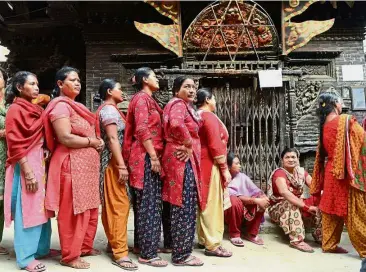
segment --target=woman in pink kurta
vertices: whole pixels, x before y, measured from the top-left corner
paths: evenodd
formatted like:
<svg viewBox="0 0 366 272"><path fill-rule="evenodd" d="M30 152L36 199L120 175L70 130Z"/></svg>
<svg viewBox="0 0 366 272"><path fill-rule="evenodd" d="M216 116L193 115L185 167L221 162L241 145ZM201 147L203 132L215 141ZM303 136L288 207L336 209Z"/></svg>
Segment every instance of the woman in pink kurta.
<svg viewBox="0 0 366 272"><path fill-rule="evenodd" d="M46 208L51 211L58 211L58 225L62 256L61 264L70 267L80 269L90 268L90 264L80 258L80 256L100 255L100 251L93 249L93 244L98 222L98 208L100 203L99 182L100 157L98 152L104 147L104 142L95 134L95 116L83 105L73 100L79 94L81 87L77 69L65 67L57 72L56 77L57 88L61 96L52 100L46 109L44 121L46 132L46 143L52 154L49 170L49 181L46 196Z"/></svg>
<svg viewBox="0 0 366 272"><path fill-rule="evenodd" d="M201 206L200 187L200 141L198 133L200 125L200 121L198 116L191 105L196 95L196 86L192 79L184 77L179 77L174 80L173 90L174 98L164 107L163 118L164 136L166 143L162 161L164 173L163 200L171 203L171 224L172 246L172 259L173 265L184 266L199 266L204 265L202 261L192 255L193 242L195 230L197 199Z"/></svg>
<svg viewBox="0 0 366 272"><path fill-rule="evenodd" d="M43 148L44 136L44 130L42 119L43 109L39 106L31 103L32 99L37 98L39 92L38 85L38 81L35 75L29 72L24 71L15 74L7 91L7 104L11 104L8 111L5 123L6 129L6 136L8 147L8 153L5 186L4 212L6 225L9 227L13 218L14 220L14 246L17 264L20 268L29 271L46 271L46 266L35 259L49 254L50 250L51 226L49 217L44 207L46 180L45 167L45 160Z"/></svg>

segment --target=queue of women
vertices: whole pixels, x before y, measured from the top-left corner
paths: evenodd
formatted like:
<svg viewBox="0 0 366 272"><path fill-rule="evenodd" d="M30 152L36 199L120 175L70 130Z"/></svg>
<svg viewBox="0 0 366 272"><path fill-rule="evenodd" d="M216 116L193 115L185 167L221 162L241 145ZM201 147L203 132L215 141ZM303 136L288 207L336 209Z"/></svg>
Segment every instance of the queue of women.
<svg viewBox="0 0 366 272"><path fill-rule="evenodd" d="M258 235L264 212L268 209L271 220L279 225L289 237L291 247L306 252L314 252L313 248L305 242L305 221L314 227L313 237L322 247L324 253L348 253L339 244L345 223L353 245L361 257L366 257L366 153L366 140L364 130L351 115L341 114L342 99L333 93L322 93L319 97L320 139L312 178L299 164L299 152L294 148L287 148L281 153L282 167L274 169L269 181L267 196L241 171L239 158L227 150L229 135L225 126L214 113L216 108L215 98L209 89L198 89L190 77L176 77L173 86L173 97L162 111L151 95L159 90L159 81L151 68L138 68L133 80L138 91L131 100L126 118L116 106L123 100L121 84L111 79L102 80L97 97L103 102L95 114L75 100L81 89L78 69L66 66L57 72L54 97L43 110L44 100L40 99L37 76L29 72L19 72L14 75L5 90L5 73L0 73L0 86L2 105L0 112L0 158L1 162L0 177L0 238L4 221L7 227L14 221L14 246L17 265L22 269L33 272L45 271L47 267L39 260L61 254L61 265L85 270L91 266L82 257L102 254L93 245L98 223L98 207L102 205L102 222L108 241L107 252L112 254L112 263L126 270L137 270L138 266L128 257L127 224L131 202L134 213L134 253L139 254L138 263L158 267L165 267L169 262L159 257L158 252L171 253L171 264L178 266L202 266L204 262L192 254L195 234L197 227L198 245L206 256L229 257L233 254L222 246L224 222L228 225L230 241L234 246L244 247L243 239L262 246L265 242ZM61 251L50 249L51 227L50 221L56 214ZM164 248L158 249L163 226ZM305 198L305 186L310 187L311 197ZM0 246L0 254L7 254L8 250ZM242 234L242 224L246 224L246 231Z"/></svg>

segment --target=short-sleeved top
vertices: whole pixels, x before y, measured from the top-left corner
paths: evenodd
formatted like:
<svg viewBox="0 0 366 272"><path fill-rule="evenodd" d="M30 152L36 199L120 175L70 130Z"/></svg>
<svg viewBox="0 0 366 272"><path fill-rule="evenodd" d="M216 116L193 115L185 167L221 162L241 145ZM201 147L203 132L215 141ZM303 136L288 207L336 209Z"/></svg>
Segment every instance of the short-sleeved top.
<svg viewBox="0 0 366 272"><path fill-rule="evenodd" d="M92 147L85 148L69 148L70 158L70 166L66 167L71 171L68 173L62 173L62 175L71 175L72 183L73 204L74 214L78 214L90 209L98 208L100 203L99 186L100 164L100 157L98 152ZM71 133L83 137L96 137L95 127L82 117L67 103L63 102L59 102L49 114L49 119L53 122L61 118L67 118L70 120L71 128ZM80 107L85 107L84 105L80 104Z"/></svg>
<svg viewBox="0 0 366 272"><path fill-rule="evenodd" d="M304 187L300 188L295 188L288 179L286 173L283 169L279 169L273 174L272 178L273 194L277 197L281 197L275 181L278 179L276 178L284 178L286 181L287 186L289 191L291 192L296 196L300 198L302 196L304 189ZM306 180L308 176L308 172L306 171L305 170L304 176L305 180Z"/></svg>
<svg viewBox="0 0 366 272"><path fill-rule="evenodd" d="M105 143L105 147L101 154L101 160L100 183L100 187L101 199L103 200L104 196L103 191L104 186L102 186L104 183L104 174L107 167L112 156L112 153L109 147L108 142L108 138L105 129L106 126L113 124L117 125L117 134L120 146L122 147L123 141L123 136L125 129L125 123L122 119L121 115L115 107L111 105L105 105L100 111L99 116L101 136Z"/></svg>

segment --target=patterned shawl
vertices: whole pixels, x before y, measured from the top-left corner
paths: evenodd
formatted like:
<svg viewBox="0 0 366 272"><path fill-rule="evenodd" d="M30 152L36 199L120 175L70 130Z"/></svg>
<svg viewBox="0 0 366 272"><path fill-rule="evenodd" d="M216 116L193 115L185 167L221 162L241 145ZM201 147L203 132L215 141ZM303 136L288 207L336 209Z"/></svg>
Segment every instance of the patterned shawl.
<svg viewBox="0 0 366 272"><path fill-rule="evenodd" d="M356 119L350 115L342 114L339 118L336 139L336 147L335 149L332 173L335 178L341 180L345 179L350 182L351 186L366 193L366 171L363 170L366 169L366 134L363 128L358 124ZM320 194L323 189L324 179L324 162L320 161L319 150L319 144L316 156L313 175L313 179L310 188L310 193L314 195Z"/></svg>
<svg viewBox="0 0 366 272"><path fill-rule="evenodd" d="M292 186L303 194L303 191L305 183L305 169L299 166L298 166L296 167L295 167L293 172L292 174L285 169L283 168L278 168L274 170L271 174L268 182L267 195L271 202L272 203L277 203L283 200L285 198L281 197L278 197L273 194L273 183L276 182L272 180L273 176L277 170L281 169L282 170L286 173L287 180L289 181ZM291 191L291 188L288 189Z"/></svg>

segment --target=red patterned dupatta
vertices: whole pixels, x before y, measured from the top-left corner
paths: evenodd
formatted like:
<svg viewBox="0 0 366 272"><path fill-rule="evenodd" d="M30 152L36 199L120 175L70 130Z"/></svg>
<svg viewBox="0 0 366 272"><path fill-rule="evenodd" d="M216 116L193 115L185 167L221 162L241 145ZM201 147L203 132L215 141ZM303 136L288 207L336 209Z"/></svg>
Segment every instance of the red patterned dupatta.
<svg viewBox="0 0 366 272"><path fill-rule="evenodd" d="M358 123L356 119L350 115L342 114L339 119L336 138L337 142L336 143L332 173L336 179L340 180L345 179L349 180L351 186L361 191L366 192L366 171L363 170L366 169L366 134L363 128ZM320 162L319 149L319 145L318 147L310 191L311 194L319 194L323 188L324 176L324 162Z"/></svg>

